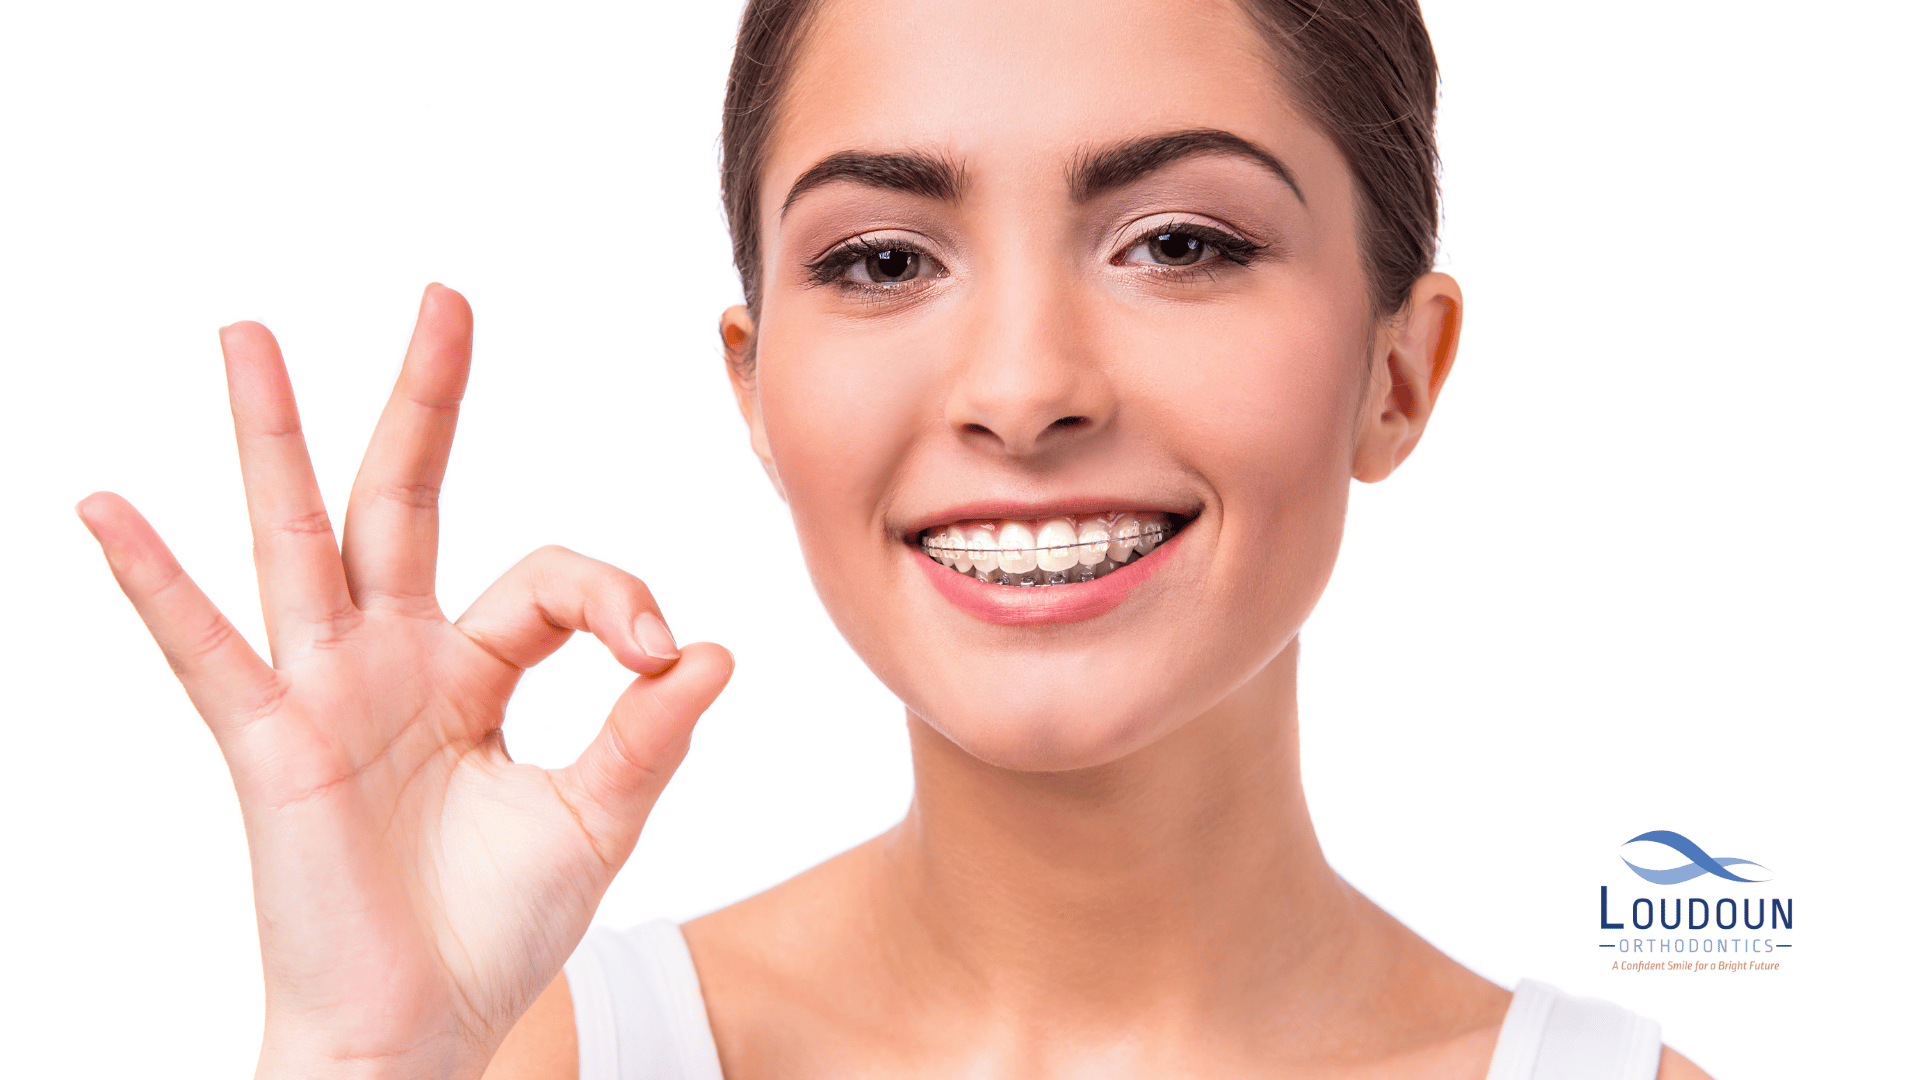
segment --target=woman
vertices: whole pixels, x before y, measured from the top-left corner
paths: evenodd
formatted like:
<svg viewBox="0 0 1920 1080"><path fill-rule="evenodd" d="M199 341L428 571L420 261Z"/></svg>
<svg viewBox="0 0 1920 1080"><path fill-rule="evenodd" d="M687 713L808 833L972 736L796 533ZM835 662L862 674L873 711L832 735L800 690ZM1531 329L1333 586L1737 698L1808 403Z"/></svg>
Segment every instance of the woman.
<svg viewBox="0 0 1920 1080"><path fill-rule="evenodd" d="M1584 1066L1594 1076L1700 1075L1632 1017L1531 986L1511 995L1456 964L1361 897L1325 865L1300 791L1294 702L1298 631L1332 571L1350 479L1383 480L1416 446L1453 359L1462 303L1457 284L1432 270L1434 62L1413 3L1100 0L926 4L749 3L729 94L724 185L747 302L721 317L731 377L756 451L791 511L817 588L842 632L907 707L917 794L899 827L771 891L687 924L581 936L732 662L717 645L677 646L639 579L558 548L535 552L450 623L433 598L437 495L465 377L471 315L457 293L429 288L403 370L357 479L337 548L308 463L285 370L264 327L241 323L222 332L272 649L272 667L250 651L124 501L98 494L80 510L222 746L246 811L269 999L261 1075L497 1076L1177 1075L1503 1077ZM592 631L638 676L580 761L556 772L510 763L498 731L513 682L576 630Z"/></svg>

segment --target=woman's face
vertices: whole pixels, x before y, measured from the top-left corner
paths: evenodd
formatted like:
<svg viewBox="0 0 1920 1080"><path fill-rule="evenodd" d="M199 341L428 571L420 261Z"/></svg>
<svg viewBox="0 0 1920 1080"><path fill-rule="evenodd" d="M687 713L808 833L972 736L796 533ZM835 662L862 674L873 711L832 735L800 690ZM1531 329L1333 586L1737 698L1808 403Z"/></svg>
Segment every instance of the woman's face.
<svg viewBox="0 0 1920 1080"><path fill-rule="evenodd" d="M759 450L789 503L814 581L838 627L911 712L981 759L1011 768L1056 770L1100 764L1135 750L1223 700L1291 643L1330 575L1340 538L1350 477L1389 470L1417 436L1425 396L1395 385L1395 325L1379 326L1369 310L1351 179L1337 148L1292 107L1263 39L1231 0L984 0L923 4L828 0L809 33L784 97L762 180L762 303L756 326L737 308L727 318L753 334L757 365L738 388ZM1173 536L1146 554L1100 543L1127 529L1126 513ZM938 562L925 552L971 539L971 557Z"/></svg>

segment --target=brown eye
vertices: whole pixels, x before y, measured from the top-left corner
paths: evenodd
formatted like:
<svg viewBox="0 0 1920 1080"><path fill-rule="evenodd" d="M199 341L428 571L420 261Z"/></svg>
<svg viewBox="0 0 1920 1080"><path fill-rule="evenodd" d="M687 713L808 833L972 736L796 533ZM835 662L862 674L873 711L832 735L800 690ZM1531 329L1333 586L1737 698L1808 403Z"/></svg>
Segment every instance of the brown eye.
<svg viewBox="0 0 1920 1080"><path fill-rule="evenodd" d="M1189 267L1217 260L1223 256L1235 262L1239 261L1228 237L1213 230L1169 224L1136 239L1120 260L1123 264L1168 267Z"/></svg>
<svg viewBox="0 0 1920 1080"><path fill-rule="evenodd" d="M916 276L917 260L915 253L901 250L886 250L869 255L864 261L868 275L874 282L894 282L908 280Z"/></svg>
<svg viewBox="0 0 1920 1080"><path fill-rule="evenodd" d="M1155 262L1165 265L1178 266L1190 265L1199 261L1205 254L1206 245L1200 237L1188 233L1169 231L1150 238L1145 242L1149 254Z"/></svg>
<svg viewBox="0 0 1920 1080"><path fill-rule="evenodd" d="M920 252L902 247L884 247L857 258L846 266L842 276L853 283L880 285L899 284L921 278L937 276L937 267L930 258Z"/></svg>
<svg viewBox="0 0 1920 1080"><path fill-rule="evenodd" d="M870 297L901 296L920 290L917 281L947 277L946 268L922 247L908 239L862 235L843 242L806 267L813 284L819 286L831 286Z"/></svg>

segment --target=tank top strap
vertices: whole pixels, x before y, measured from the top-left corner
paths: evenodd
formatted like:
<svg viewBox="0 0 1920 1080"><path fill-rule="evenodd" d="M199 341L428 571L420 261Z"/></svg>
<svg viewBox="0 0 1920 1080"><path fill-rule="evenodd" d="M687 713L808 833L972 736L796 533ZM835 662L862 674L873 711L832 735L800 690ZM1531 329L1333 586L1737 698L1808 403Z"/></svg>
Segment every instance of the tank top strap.
<svg viewBox="0 0 1920 1080"><path fill-rule="evenodd" d="M578 1045L579 1080L722 1080L720 1064L698 979L687 944L677 924L658 919L623 931L592 927L564 968L573 1005Z"/></svg>
<svg viewBox="0 0 1920 1080"><path fill-rule="evenodd" d="M1523 979L1515 990L1498 1039L1487 1080L1656 1080L1661 1048L1659 1025L1602 1000L1571 997L1544 983Z"/></svg>

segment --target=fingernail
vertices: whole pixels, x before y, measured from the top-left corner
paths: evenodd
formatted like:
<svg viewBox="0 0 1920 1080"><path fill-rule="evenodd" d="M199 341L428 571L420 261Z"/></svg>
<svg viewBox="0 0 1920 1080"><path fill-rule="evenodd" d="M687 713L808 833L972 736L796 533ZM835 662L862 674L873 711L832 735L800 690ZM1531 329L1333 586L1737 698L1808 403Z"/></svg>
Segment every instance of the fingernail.
<svg viewBox="0 0 1920 1080"><path fill-rule="evenodd" d="M635 620L634 626L637 639L646 653L655 659L668 660L679 659L680 653L671 633L660 617L651 612L643 612Z"/></svg>

